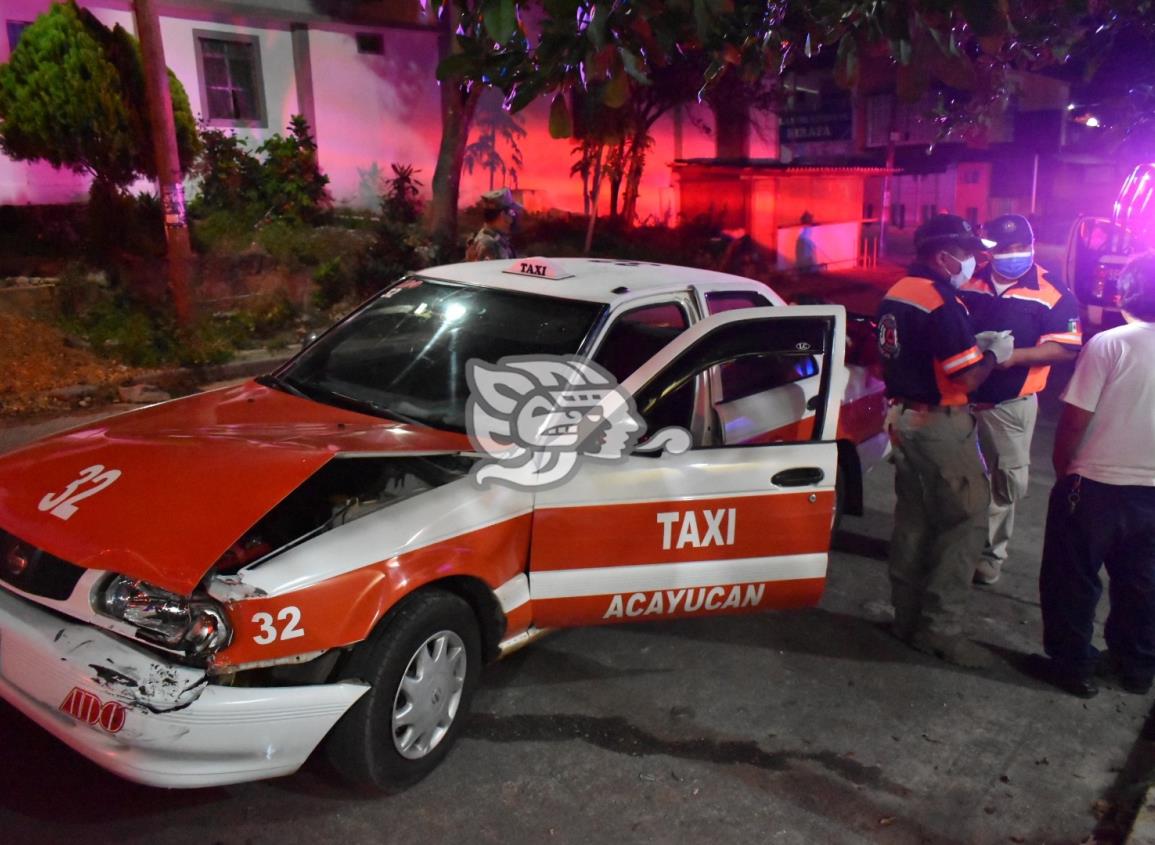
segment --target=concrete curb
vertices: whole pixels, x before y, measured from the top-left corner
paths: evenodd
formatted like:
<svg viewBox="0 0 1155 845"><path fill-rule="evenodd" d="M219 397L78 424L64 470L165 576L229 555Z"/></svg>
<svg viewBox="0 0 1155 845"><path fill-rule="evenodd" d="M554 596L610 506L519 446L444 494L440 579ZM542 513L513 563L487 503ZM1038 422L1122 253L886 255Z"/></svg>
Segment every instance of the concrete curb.
<svg viewBox="0 0 1155 845"><path fill-rule="evenodd" d="M193 382L199 384L249 377L266 373L276 368L296 354L297 349L275 352L265 349L240 351L235 359L224 364L201 367L190 367L159 370L144 373L132 380L131 384L154 383L178 383Z"/></svg>
<svg viewBox="0 0 1155 845"><path fill-rule="evenodd" d="M240 351L236 359L223 364L200 367L180 367L143 371L122 387L151 385L167 390L255 376L269 372L281 365L295 354L295 350L276 352L264 349ZM78 384L54 389L47 392L49 396L62 399L73 400L94 396L106 387L88 384Z"/></svg>

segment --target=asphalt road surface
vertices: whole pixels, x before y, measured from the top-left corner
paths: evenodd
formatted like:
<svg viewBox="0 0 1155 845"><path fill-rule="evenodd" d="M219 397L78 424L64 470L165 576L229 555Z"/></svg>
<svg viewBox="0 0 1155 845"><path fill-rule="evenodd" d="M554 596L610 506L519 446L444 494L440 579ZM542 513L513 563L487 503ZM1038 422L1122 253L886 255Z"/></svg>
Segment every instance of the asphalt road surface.
<svg viewBox="0 0 1155 845"><path fill-rule="evenodd" d="M5 704L0 704L0 841L7 843L383 843L881 842L888 843L1068 843L1121 840L1117 809L1136 799L1152 745L1141 738L1150 700L1108 688L1090 702L1069 697L1025 676L1018 668L1025 655L1039 648L1040 627L1036 584L1055 410L1049 402L1039 425L1030 497L1020 516L1010 569L996 586L975 591L970 633L996 653L996 667L980 672L961 670L909 650L887 633L875 604L887 596L884 559L893 503L891 468L883 466L868 479L868 515L847 520L830 563L828 588L819 609L558 632L487 670L466 735L440 769L406 793L386 797L349 790L318 762L282 780L200 790L164 791L123 782L73 753ZM47 430L19 425L0 432L0 449Z"/></svg>

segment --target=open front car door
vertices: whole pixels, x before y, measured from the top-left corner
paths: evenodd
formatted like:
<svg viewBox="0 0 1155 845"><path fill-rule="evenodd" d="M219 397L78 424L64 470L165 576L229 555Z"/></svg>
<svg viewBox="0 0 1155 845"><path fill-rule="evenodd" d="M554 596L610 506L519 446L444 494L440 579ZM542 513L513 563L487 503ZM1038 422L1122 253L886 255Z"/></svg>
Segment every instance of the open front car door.
<svg viewBox="0 0 1155 845"><path fill-rule="evenodd" d="M586 461L565 484L536 493L530 556L530 593L537 627L584 625L808 606L818 602L824 585L835 501L837 458L835 441L840 401L846 385L844 308L826 305L735 310L712 316L681 334L623 382L647 428L639 449L620 462ZM690 432L690 449L676 454L669 450L644 451L647 441L671 426Z"/></svg>

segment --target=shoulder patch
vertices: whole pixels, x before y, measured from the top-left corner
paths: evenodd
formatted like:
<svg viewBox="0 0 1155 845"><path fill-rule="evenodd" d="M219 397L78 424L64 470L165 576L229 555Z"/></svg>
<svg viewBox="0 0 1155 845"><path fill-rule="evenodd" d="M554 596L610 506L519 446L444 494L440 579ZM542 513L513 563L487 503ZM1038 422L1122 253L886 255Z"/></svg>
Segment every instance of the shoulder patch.
<svg viewBox="0 0 1155 845"><path fill-rule="evenodd" d="M901 349L899 339L897 317L892 313L885 313L878 322L878 347L881 354L888 359L893 359L899 356Z"/></svg>
<svg viewBox="0 0 1155 845"><path fill-rule="evenodd" d="M917 277L903 277L886 293L885 298L905 303L928 313L944 305L944 300L931 280Z"/></svg>

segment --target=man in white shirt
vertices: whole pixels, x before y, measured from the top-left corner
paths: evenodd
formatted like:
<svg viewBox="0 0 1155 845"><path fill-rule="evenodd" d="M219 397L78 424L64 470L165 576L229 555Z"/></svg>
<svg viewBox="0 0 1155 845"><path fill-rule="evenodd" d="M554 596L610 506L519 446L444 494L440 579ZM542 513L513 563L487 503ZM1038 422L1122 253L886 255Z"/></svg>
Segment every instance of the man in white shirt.
<svg viewBox="0 0 1155 845"><path fill-rule="evenodd" d="M1110 610L1104 634L1122 689L1142 695L1150 690L1155 672L1155 253L1131 260L1119 277L1120 303L1128 324L1093 336L1080 355L1075 372L1062 397L1065 404L1056 435L1053 458L1057 481L1050 498L1040 579L1045 651L1051 660L1034 665L1050 682L1082 698L1098 693L1094 675L1099 654L1091 643L1095 611L1101 593L1100 568L1105 565L1110 578Z"/></svg>

